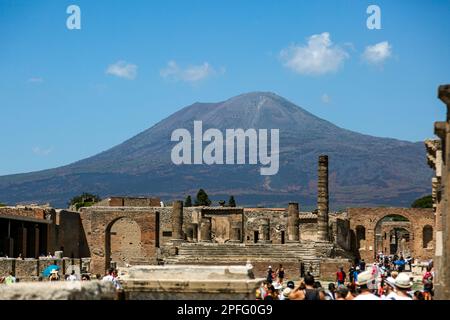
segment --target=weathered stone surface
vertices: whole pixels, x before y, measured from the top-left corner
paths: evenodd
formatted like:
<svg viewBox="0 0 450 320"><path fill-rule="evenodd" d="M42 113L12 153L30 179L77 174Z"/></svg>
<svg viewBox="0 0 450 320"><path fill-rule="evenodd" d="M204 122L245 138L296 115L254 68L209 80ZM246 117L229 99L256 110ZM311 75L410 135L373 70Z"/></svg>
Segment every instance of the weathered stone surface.
<svg viewBox="0 0 450 320"><path fill-rule="evenodd" d="M95 281L81 281L71 282L59 281L57 282L43 282L17 283L10 285L0 285L0 300L111 300L115 298L115 288L111 282Z"/></svg>
<svg viewBox="0 0 450 320"><path fill-rule="evenodd" d="M254 279L252 267L236 266L199 266L178 265L174 266L145 266L133 267L124 271L129 274L120 278L126 293L127 299L155 299L164 300L168 299L173 300L181 299L216 300L245 300L254 299L254 293L263 279Z"/></svg>
<svg viewBox="0 0 450 320"><path fill-rule="evenodd" d="M323 241L329 241L328 219L329 205L328 180L328 156L324 155L319 156L318 169L318 232L318 240Z"/></svg>

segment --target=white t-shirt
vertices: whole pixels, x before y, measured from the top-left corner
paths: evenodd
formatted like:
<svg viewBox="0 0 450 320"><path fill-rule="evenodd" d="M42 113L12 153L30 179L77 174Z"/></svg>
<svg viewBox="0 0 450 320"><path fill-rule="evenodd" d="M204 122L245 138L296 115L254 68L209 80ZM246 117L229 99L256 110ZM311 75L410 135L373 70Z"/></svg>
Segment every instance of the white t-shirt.
<svg viewBox="0 0 450 320"><path fill-rule="evenodd" d="M69 276L67 280L70 281L76 281L77 279L76 275L71 275L73 274L69 275Z"/></svg>
<svg viewBox="0 0 450 320"><path fill-rule="evenodd" d="M103 277L102 280L105 281L109 281L113 282L114 281L114 277L111 275L107 275Z"/></svg>
<svg viewBox="0 0 450 320"><path fill-rule="evenodd" d="M371 293L367 294L361 294L354 298L353 300L379 300L381 299L377 296Z"/></svg>
<svg viewBox="0 0 450 320"><path fill-rule="evenodd" d="M396 300L397 296L397 294L395 292L391 291L387 296L383 296L383 300Z"/></svg>

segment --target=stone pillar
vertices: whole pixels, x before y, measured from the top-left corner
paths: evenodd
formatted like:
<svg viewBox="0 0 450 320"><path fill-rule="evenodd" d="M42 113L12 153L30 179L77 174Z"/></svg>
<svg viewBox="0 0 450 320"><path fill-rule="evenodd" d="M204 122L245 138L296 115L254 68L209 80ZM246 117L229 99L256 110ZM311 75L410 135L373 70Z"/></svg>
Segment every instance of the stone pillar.
<svg viewBox="0 0 450 320"><path fill-rule="evenodd" d="M448 162L450 155L450 85L441 85L438 90L438 97L447 106L447 117L446 122L439 122L435 123L435 133L441 138L442 154L441 198L441 224L442 234L441 239L436 238L436 250L441 252L442 254L439 261L440 267L436 268L436 272L438 281L435 285L435 296L437 299L450 300L450 216L449 211L450 207L448 202L450 197L450 178ZM442 241L442 246L438 243Z"/></svg>
<svg viewBox="0 0 450 320"><path fill-rule="evenodd" d="M270 219L266 218L263 218L259 220L261 221L259 229L259 241L257 242L266 243L271 243L270 236Z"/></svg>
<svg viewBox="0 0 450 320"><path fill-rule="evenodd" d="M201 220L200 229L200 241L203 242L211 242L211 218L207 217L203 217Z"/></svg>
<svg viewBox="0 0 450 320"><path fill-rule="evenodd" d="M34 254L35 258L38 258L40 254L39 250L40 244L40 233L39 226L37 225L35 225L35 233L34 231L35 239Z"/></svg>
<svg viewBox="0 0 450 320"><path fill-rule="evenodd" d="M193 234L193 242L198 242L199 238L198 231L198 224L196 223L192 223L191 226Z"/></svg>
<svg viewBox="0 0 450 320"><path fill-rule="evenodd" d="M182 226L183 228L183 202L181 201L174 201L172 211L172 239L175 240L184 240L183 231Z"/></svg>
<svg viewBox="0 0 450 320"><path fill-rule="evenodd" d="M23 258L27 257L27 227L26 229L23 225L19 228L18 232L19 248L19 252L17 253L21 253Z"/></svg>
<svg viewBox="0 0 450 320"><path fill-rule="evenodd" d="M297 203L291 202L288 206L288 210L287 231L287 235L288 237L287 242L299 242L300 238L299 229L299 204Z"/></svg>
<svg viewBox="0 0 450 320"><path fill-rule="evenodd" d="M329 199L328 186L328 156L326 155L319 156L318 169L318 232L318 241L329 241L328 226Z"/></svg>
<svg viewBox="0 0 450 320"><path fill-rule="evenodd" d="M435 271L434 283L437 287L441 282L441 271L445 266L442 265L443 244L442 219L442 207L443 203L442 198L442 169L443 165L442 156L442 148L441 141L428 139L425 143L427 154L428 165L435 171L435 175L432 179L432 192L433 208L435 215L434 238L435 236L435 256L433 261L436 272ZM442 132L436 132L436 134L443 136L445 140L445 134Z"/></svg>
<svg viewBox="0 0 450 320"><path fill-rule="evenodd" d="M189 242L193 242L194 235L193 231L193 227L191 226L189 226L186 230L187 237L187 241Z"/></svg>
<svg viewBox="0 0 450 320"><path fill-rule="evenodd" d="M230 221L230 242L234 242L238 243L242 242L242 235L241 231L242 227L242 223L239 221Z"/></svg>

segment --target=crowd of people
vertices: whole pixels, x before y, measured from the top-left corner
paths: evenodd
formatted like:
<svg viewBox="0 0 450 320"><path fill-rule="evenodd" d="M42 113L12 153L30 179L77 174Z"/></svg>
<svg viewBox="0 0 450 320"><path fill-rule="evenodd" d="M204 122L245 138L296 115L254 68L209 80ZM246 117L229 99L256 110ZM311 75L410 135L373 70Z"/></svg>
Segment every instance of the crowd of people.
<svg viewBox="0 0 450 320"><path fill-rule="evenodd" d="M390 256L378 255L375 262L369 266L362 260L350 267L347 274L342 266L337 270L335 281L329 283L326 289L322 287L321 282L316 280L310 272L306 273L296 287L294 281L288 281L284 284L285 272L282 264L274 271L270 265L267 271L267 278L256 291L256 300L433 300L433 281L434 275L432 262L427 266L422 278L421 289L413 290L413 279L410 272L405 272L405 267L409 264L409 271L412 271L412 263L410 258L405 259L401 256Z"/></svg>

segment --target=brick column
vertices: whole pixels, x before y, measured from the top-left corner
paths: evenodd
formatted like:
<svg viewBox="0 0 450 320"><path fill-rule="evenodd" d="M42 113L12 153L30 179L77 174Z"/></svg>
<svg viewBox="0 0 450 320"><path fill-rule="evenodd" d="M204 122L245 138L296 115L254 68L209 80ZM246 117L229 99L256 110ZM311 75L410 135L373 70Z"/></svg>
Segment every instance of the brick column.
<svg viewBox="0 0 450 320"><path fill-rule="evenodd" d="M27 228L26 228L23 226L21 226L18 231L19 250L19 253L21 253L23 258L27 257Z"/></svg>
<svg viewBox="0 0 450 320"><path fill-rule="evenodd" d="M200 241L203 242L211 242L211 218L207 217L203 217L201 220L200 229Z"/></svg>
<svg viewBox="0 0 450 320"><path fill-rule="evenodd" d="M259 237L259 241L257 242L265 243L269 243L271 242L270 237L270 219L266 218L264 218L260 219L261 223L260 224Z"/></svg>
<svg viewBox="0 0 450 320"><path fill-rule="evenodd" d="M193 231L193 242L198 242L199 237L198 232L198 225L197 223L193 223L192 222L191 227Z"/></svg>
<svg viewBox="0 0 450 320"><path fill-rule="evenodd" d="M187 239L188 242L193 242L194 237L193 228L194 227L190 226L186 229Z"/></svg>
<svg viewBox="0 0 450 320"><path fill-rule="evenodd" d="M184 240L183 231L182 226L183 228L183 202L181 201L174 201L172 211L172 239L175 240Z"/></svg>
<svg viewBox="0 0 450 320"><path fill-rule="evenodd" d="M328 186L328 156L326 155L319 156L318 169L318 241L329 241L328 226L329 199Z"/></svg>
<svg viewBox="0 0 450 320"><path fill-rule="evenodd" d="M287 242L299 242L300 238L299 229L299 204L297 203L291 202L288 206L288 210L287 231L287 235L288 237Z"/></svg>

